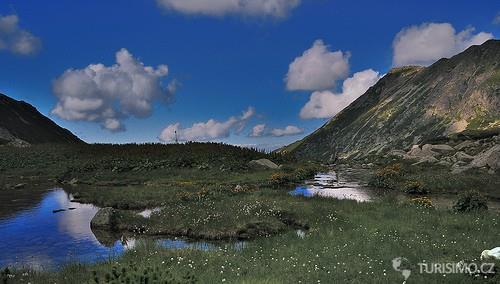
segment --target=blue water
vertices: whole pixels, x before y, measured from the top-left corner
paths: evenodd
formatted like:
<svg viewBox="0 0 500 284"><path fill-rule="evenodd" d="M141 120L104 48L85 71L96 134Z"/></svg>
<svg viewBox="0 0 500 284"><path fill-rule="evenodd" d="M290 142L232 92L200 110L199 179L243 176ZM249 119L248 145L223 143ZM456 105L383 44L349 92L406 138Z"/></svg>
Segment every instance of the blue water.
<svg viewBox="0 0 500 284"><path fill-rule="evenodd" d="M133 249L140 240L131 239L113 240L107 246L99 242L90 227L90 222L98 209L94 205L71 202L71 196L61 189L56 189L45 194L39 203L26 210L15 212L8 217L0 218L0 268L5 267L31 268L36 270L47 269L56 269L66 264L77 262L82 263L89 263L106 260L120 256L127 250ZM156 239L157 244L170 249L189 249L210 250L222 248L241 249L245 243L237 243L233 244L221 243L191 242L179 239ZM53 210L66 209L65 211L54 213ZM74 207L74 210L67 210Z"/></svg>

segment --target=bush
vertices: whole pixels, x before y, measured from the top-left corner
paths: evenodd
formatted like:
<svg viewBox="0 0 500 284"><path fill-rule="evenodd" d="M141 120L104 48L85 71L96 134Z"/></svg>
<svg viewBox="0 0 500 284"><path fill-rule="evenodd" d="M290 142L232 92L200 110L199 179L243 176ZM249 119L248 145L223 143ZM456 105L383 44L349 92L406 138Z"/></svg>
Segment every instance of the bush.
<svg viewBox="0 0 500 284"><path fill-rule="evenodd" d="M428 192L423 183L415 180L405 181L403 189L405 193L410 194L427 194Z"/></svg>
<svg viewBox="0 0 500 284"><path fill-rule="evenodd" d="M378 170L375 175L370 181L370 185L377 187L394 189L399 181L403 175L402 166L398 163L390 165Z"/></svg>
<svg viewBox="0 0 500 284"><path fill-rule="evenodd" d="M476 191L467 191L460 194L457 201L453 207L454 211L459 212L476 212L481 211L488 210L487 200L483 195Z"/></svg>
<svg viewBox="0 0 500 284"><path fill-rule="evenodd" d="M272 174L269 181L271 186L273 186L277 187L287 185L291 183L292 183L292 178L290 174L282 172L277 172Z"/></svg>

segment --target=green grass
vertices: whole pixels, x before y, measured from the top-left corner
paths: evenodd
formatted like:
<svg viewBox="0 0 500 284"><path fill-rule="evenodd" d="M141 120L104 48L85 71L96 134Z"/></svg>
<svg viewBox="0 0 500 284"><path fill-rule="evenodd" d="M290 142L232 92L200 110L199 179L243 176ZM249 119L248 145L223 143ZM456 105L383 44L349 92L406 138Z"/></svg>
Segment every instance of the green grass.
<svg viewBox="0 0 500 284"><path fill-rule="evenodd" d="M118 208L117 228L132 237L140 238L151 235L184 236L202 239L244 239L249 241L242 250L224 249L210 251L162 249L147 240L120 258L97 264L72 264L55 271L12 271L10 276L2 275L3 283L95 283L96 278L101 284L115 277L134 281L157 278L175 283L359 283L402 283L403 277L392 269L391 262L395 257L406 257L413 272L408 283L470 283L474 278L466 275L419 274L417 263L425 261L429 263L477 261L482 250L498 246L499 216L495 211L475 214L459 214L449 211L429 209L390 200L362 203L346 200L294 197L286 193L294 187L293 183L306 178L317 169L315 164L299 163L288 157L217 144L194 144L189 145L128 145L124 146L90 145L73 148L61 148L45 145L22 150L0 147L0 181L3 186L21 181L38 185L56 184L55 178L66 181L76 178L80 184L76 186L64 185L66 189L76 195L80 201ZM498 192L498 177L478 172L469 172L450 178L450 172L438 167L411 167L402 163L401 175L394 182L395 190L409 180L422 182L432 194L479 187L492 192ZM286 166L278 170L253 169L248 166L248 160L266 157ZM160 211L146 219L136 214L142 208L161 207ZM295 233L298 227L308 231L303 239ZM500 275L492 279L484 279L479 283L498 283ZM101 235L95 234L101 242L107 242Z"/></svg>
<svg viewBox="0 0 500 284"><path fill-rule="evenodd" d="M303 239L292 231L276 236L257 239L248 243L242 250L222 249L213 251L181 250L169 250L160 248L150 243L145 243L116 260L94 265L72 265L55 272L28 272L23 276L22 271L15 272L16 277L7 282L56 283L93 283L94 271L101 280L116 267L120 271L122 267L130 268L135 266L141 271L158 267L163 271L169 271L178 281L189 275L194 276L196 283L316 283L381 283L402 283L401 273L393 271L391 259L401 256L409 260L413 272L408 283L470 283L474 278L468 275L456 274L419 274L417 263L425 261L429 263L451 262L456 263L462 260L469 262L478 262L481 251L498 245L499 215L494 213L476 214L457 214L447 211L439 211L397 204L385 201L359 204L353 201L325 199L311 199L290 197L275 191L265 195L272 203L280 199L294 209L296 213L308 219L311 228ZM483 279L477 283L498 283L498 275L492 279Z"/></svg>

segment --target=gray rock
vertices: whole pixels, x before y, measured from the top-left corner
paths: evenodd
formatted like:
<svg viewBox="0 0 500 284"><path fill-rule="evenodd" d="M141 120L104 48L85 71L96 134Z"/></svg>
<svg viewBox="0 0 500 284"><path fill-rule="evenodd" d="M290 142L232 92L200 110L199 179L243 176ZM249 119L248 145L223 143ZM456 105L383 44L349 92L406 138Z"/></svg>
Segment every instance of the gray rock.
<svg viewBox="0 0 500 284"><path fill-rule="evenodd" d="M434 144L425 144L422 148L423 151L428 151L442 153L452 152L456 150L452 147L448 145L444 144L432 145Z"/></svg>
<svg viewBox="0 0 500 284"><path fill-rule="evenodd" d="M16 185L15 184L14 189L20 189L25 187L27 185L25 183L21 183Z"/></svg>
<svg viewBox="0 0 500 284"><path fill-rule="evenodd" d="M421 148L417 145L414 145L410 151L408 151L404 157L406 159L415 159L419 160L426 159L433 160L428 158L433 157L439 156L439 153L432 151L429 147ZM428 145L430 144L425 144Z"/></svg>
<svg viewBox="0 0 500 284"><path fill-rule="evenodd" d="M477 168L486 167L494 171L498 170L500 167L500 145L495 145L489 149L482 152L474 157L474 160L470 163L471 167Z"/></svg>
<svg viewBox="0 0 500 284"><path fill-rule="evenodd" d="M469 162L475 159L474 158L474 157L463 152L460 151L456 153L455 154L453 157L454 160L457 161Z"/></svg>
<svg viewBox="0 0 500 284"><path fill-rule="evenodd" d="M116 211L114 208L110 207L106 207L98 210L98 211L95 215L91 221L91 227L94 228L100 228L113 229L116 225Z"/></svg>
<svg viewBox="0 0 500 284"><path fill-rule="evenodd" d="M448 161L444 160L442 160L438 162L437 165L445 166L448 167L452 165L452 163Z"/></svg>
<svg viewBox="0 0 500 284"><path fill-rule="evenodd" d="M279 167L278 165L271 161L267 159L261 159L257 160L253 160L248 163L251 166L255 167L259 167L271 169L278 169Z"/></svg>
<svg viewBox="0 0 500 284"><path fill-rule="evenodd" d="M418 162L417 162L411 165L417 165L427 163L437 163L439 160L434 157L430 156L425 156L420 158L419 157Z"/></svg>
<svg viewBox="0 0 500 284"><path fill-rule="evenodd" d="M462 142L454 147L455 149L460 151L467 148L471 147L475 145L472 141L467 140L467 141Z"/></svg>

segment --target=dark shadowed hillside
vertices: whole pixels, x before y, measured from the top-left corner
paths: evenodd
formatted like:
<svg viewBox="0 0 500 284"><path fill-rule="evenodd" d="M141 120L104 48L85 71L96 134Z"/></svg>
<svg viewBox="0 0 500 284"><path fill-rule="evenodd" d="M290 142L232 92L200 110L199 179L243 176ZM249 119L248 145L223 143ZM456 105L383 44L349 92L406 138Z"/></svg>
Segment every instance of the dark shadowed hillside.
<svg viewBox="0 0 500 284"><path fill-rule="evenodd" d="M329 161L337 157L350 158L359 158L371 155L381 155L393 149L408 149L413 145L464 133L490 132L497 133L500 126L500 40L490 40L479 46L473 46L461 53L449 59L442 59L428 67L406 67L393 69L363 95L319 129L307 137L286 147L282 151L292 152L299 157Z"/></svg>
<svg viewBox="0 0 500 284"><path fill-rule="evenodd" d="M15 100L0 93L0 144L25 145L30 144L53 143L83 143L81 140L66 129L60 127L48 118L43 115L35 108L31 105L25 102Z"/></svg>

